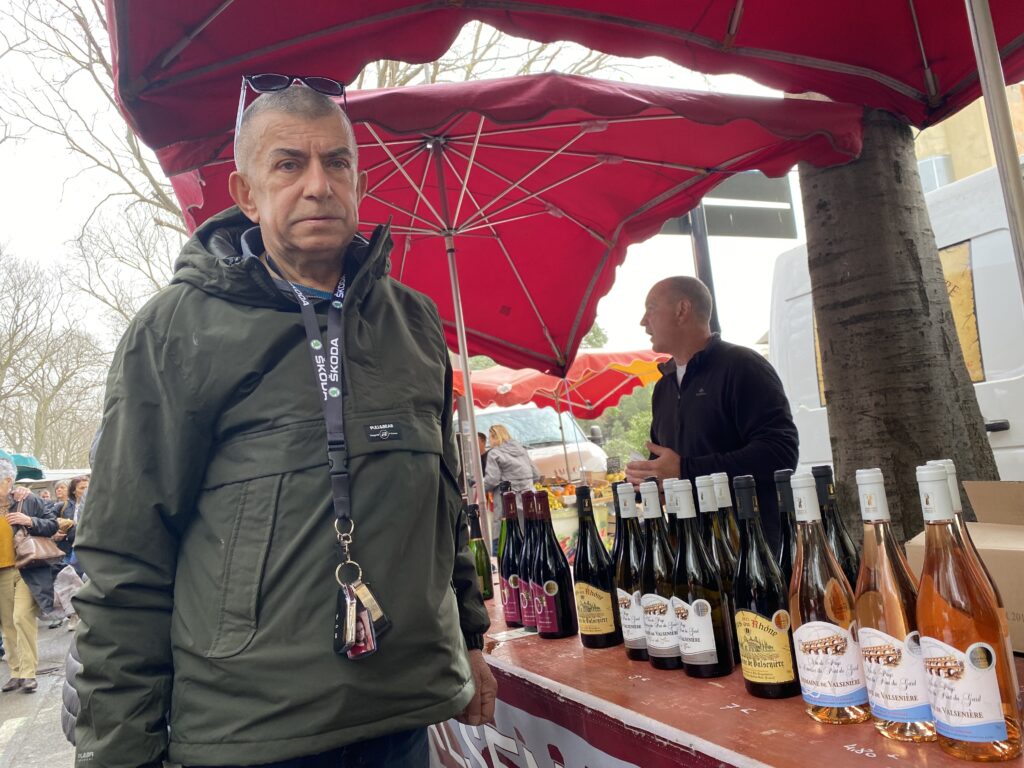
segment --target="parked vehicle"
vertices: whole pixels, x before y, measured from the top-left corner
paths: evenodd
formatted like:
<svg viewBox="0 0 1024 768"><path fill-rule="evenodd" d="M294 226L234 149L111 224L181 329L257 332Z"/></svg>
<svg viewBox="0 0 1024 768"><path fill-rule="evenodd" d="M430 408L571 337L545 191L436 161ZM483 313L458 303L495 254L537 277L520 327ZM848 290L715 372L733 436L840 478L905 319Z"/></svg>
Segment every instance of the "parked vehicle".
<svg viewBox="0 0 1024 768"><path fill-rule="evenodd" d="M925 197L940 254L961 343L1002 480L1024 480L1024 311L997 172L993 168L940 188ZM802 245L781 255L776 262L773 282L769 358L783 381L800 435L800 468L832 461L820 361L817 356L806 248Z"/></svg>

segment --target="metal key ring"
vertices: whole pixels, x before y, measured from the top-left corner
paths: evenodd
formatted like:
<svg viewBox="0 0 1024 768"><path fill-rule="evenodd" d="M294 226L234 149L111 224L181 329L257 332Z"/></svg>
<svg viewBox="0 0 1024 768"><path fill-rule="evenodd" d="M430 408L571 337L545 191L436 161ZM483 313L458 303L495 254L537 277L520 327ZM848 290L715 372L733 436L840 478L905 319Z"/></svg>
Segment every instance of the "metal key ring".
<svg viewBox="0 0 1024 768"><path fill-rule="evenodd" d="M348 560L341 563L336 567L335 577L338 584L343 587L349 587L361 581L362 579L362 570L360 565L356 561ZM349 582L342 581L342 570L345 565L350 565L356 568L356 578Z"/></svg>
<svg viewBox="0 0 1024 768"><path fill-rule="evenodd" d="M349 530L343 533L339 527L340 519L336 518L334 522L334 525L336 532L339 537L351 537L354 532L354 519L348 518L347 520L350 526Z"/></svg>

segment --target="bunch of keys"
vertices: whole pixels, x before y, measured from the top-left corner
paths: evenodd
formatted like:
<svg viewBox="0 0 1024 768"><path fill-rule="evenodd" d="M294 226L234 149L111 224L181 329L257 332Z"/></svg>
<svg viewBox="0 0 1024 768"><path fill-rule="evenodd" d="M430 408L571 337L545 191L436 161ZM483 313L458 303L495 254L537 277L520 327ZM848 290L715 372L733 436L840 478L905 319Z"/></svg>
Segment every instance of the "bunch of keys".
<svg viewBox="0 0 1024 768"><path fill-rule="evenodd" d="M337 654L345 654L350 659L362 658L371 654L377 649L379 637L390 628L391 622L368 585L362 579L362 570L360 565L349 557L348 550L351 540L351 530L346 534L337 534L344 559L336 568L335 576L339 586L334 633L334 649Z"/></svg>

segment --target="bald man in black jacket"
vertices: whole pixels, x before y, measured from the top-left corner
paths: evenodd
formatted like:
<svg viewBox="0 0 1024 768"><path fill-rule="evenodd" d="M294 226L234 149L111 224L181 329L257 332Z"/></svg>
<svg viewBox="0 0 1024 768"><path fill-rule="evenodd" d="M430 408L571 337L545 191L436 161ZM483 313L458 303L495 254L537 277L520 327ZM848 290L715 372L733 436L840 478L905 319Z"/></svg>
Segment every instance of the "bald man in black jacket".
<svg viewBox="0 0 1024 768"><path fill-rule="evenodd" d="M652 474L660 479L682 477L693 480L698 476L723 471L730 476L754 475L765 534L774 551L780 545L780 523L773 478L775 470L796 468L799 436L780 379L770 364L754 350L725 342L709 328L712 300L707 288L697 278L672 277L657 283L648 294L642 324L651 337L654 351L673 355L661 368L663 376L655 386L652 403L651 460L631 462L627 467L627 478L636 484Z"/></svg>

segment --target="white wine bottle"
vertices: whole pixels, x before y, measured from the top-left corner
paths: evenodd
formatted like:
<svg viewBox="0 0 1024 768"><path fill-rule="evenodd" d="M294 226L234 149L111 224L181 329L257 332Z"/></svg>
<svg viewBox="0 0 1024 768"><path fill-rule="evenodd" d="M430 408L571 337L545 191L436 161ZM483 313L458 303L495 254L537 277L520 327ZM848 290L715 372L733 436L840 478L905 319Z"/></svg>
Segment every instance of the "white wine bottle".
<svg viewBox="0 0 1024 768"><path fill-rule="evenodd" d="M955 519L945 468L925 465L916 469L925 527L925 554L917 605L917 617L928 680L930 700L941 749L956 758L978 761L1005 761L1022 754L1021 715L1018 703L1012 655L1008 654L1008 634L992 592L955 529Z"/></svg>
<svg viewBox="0 0 1024 768"><path fill-rule="evenodd" d="M618 551L615 560L615 577L626 655L631 660L648 660L641 599L640 575L644 548L644 541L638 518L638 509L634 499L634 489L631 483L624 482L616 485L616 493L619 501L620 519L617 534Z"/></svg>
<svg viewBox="0 0 1024 768"><path fill-rule="evenodd" d="M857 639L852 589L825 538L814 478L808 473L796 473L791 478L797 524L797 554L790 589L790 607L797 664L803 698L808 705L806 712L818 722L834 724L858 723L869 719L870 713L860 650Z"/></svg>
<svg viewBox="0 0 1024 768"><path fill-rule="evenodd" d="M682 667L676 616L671 607L673 592L672 557L669 549L657 482L645 481L640 486L643 503L644 527L644 550L641 563L641 604L643 612L648 659L652 666L659 669L677 669Z"/></svg>
<svg viewBox="0 0 1024 768"><path fill-rule="evenodd" d="M904 556L892 533L883 476L880 469L860 469L856 474L863 528L863 542L855 598L858 632L870 705L876 729L888 738L900 741L923 742L936 740L928 696L928 688L916 617L917 588Z"/></svg>

